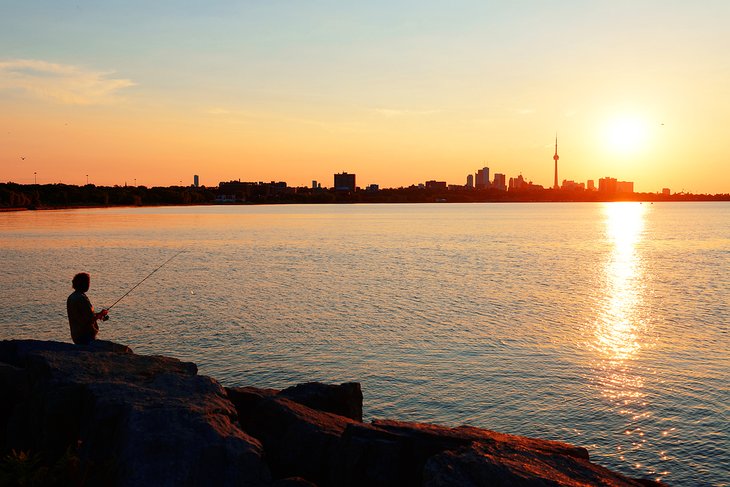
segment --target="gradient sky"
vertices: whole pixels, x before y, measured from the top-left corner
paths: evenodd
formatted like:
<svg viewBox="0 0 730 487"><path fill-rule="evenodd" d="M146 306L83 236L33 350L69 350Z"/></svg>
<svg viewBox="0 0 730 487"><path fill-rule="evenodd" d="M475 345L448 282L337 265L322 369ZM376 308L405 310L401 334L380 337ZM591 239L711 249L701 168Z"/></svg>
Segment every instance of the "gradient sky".
<svg viewBox="0 0 730 487"><path fill-rule="evenodd" d="M635 191L659 191L662 187L699 193L730 193L730 4L727 0L689 1L426 1L374 0L365 2L274 0L227 2L177 1L0 1L0 181L32 183L36 171L38 183L58 182L103 184L188 185L198 173L202 184L214 185L223 180L284 180L290 185L309 185L313 179L331 187L333 172L356 172L359 185L403 186L434 179L463 185L468 174L483 166L512 177L520 173L537 184L552 186L554 136L559 137L560 177L581 182L606 176L635 182Z"/></svg>

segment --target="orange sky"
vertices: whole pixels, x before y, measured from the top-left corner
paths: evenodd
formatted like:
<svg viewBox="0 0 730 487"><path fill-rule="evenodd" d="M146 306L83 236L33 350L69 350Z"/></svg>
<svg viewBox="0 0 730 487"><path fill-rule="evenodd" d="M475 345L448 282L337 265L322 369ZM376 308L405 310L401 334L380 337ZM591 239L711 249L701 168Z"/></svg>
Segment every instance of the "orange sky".
<svg viewBox="0 0 730 487"><path fill-rule="evenodd" d="M548 7L538 2L509 5L462 1L448 7L436 2L389 2L357 7L318 1L307 6L276 1L242 6L235 2L216 2L196 10L175 9L164 2L148 10L136 1L108 8L81 1L73 12L55 3L13 6L0 22L0 181L37 182L85 183L116 184L170 185L191 183L193 174L200 174L202 184L214 185L223 180L282 180L291 185L309 185L313 179L331 187L333 172L355 172L360 185L402 186L434 179L463 185L468 174L483 166L511 177L521 174L538 184L552 185L554 136L559 136L560 178L581 182L606 176L635 182L635 191L659 191L662 187L699 193L729 192L730 62L725 52L730 36L723 19L730 18L728 2L704 2L702 8L682 3L666 9L666 2L595 2L589 6L567 0Z"/></svg>

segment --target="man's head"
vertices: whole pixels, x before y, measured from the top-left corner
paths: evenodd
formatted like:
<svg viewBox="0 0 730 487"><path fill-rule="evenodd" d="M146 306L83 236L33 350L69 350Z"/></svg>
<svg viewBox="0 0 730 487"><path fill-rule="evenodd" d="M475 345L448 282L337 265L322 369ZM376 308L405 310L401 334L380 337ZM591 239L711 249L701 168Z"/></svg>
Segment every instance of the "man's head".
<svg viewBox="0 0 730 487"><path fill-rule="evenodd" d="M73 277L72 282L72 286L76 291L84 292L88 291L90 284L90 275L87 273L78 273Z"/></svg>

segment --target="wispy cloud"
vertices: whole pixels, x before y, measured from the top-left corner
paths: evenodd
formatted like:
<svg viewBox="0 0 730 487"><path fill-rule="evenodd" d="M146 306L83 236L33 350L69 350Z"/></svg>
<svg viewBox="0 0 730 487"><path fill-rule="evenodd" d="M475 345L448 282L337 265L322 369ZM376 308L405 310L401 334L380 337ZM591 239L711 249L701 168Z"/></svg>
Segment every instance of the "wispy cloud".
<svg viewBox="0 0 730 487"><path fill-rule="evenodd" d="M406 116L430 115L431 114L439 113L441 111L436 109L424 110L394 109L395 108L376 108L371 111L387 118Z"/></svg>
<svg viewBox="0 0 730 487"><path fill-rule="evenodd" d="M207 113L211 115L229 115L233 113L231 110L223 108L217 107L212 107L207 110Z"/></svg>
<svg viewBox="0 0 730 487"><path fill-rule="evenodd" d="M25 59L0 61L0 91L22 91L36 98L67 104L86 105L107 104L119 101L117 94L121 89L136 85L132 80L111 77L113 72L97 71L78 66L53 63L41 60Z"/></svg>

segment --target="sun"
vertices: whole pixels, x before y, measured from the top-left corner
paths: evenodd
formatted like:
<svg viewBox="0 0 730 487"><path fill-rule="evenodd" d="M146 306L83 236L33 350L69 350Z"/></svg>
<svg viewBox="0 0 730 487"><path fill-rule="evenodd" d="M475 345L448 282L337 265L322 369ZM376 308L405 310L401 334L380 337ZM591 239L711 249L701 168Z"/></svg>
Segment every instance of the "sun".
<svg viewBox="0 0 730 487"><path fill-rule="evenodd" d="M640 118L631 116L621 116L613 119L606 124L605 137L608 148L615 152L627 155L633 154L642 151L647 143L648 133L648 127L646 122Z"/></svg>

